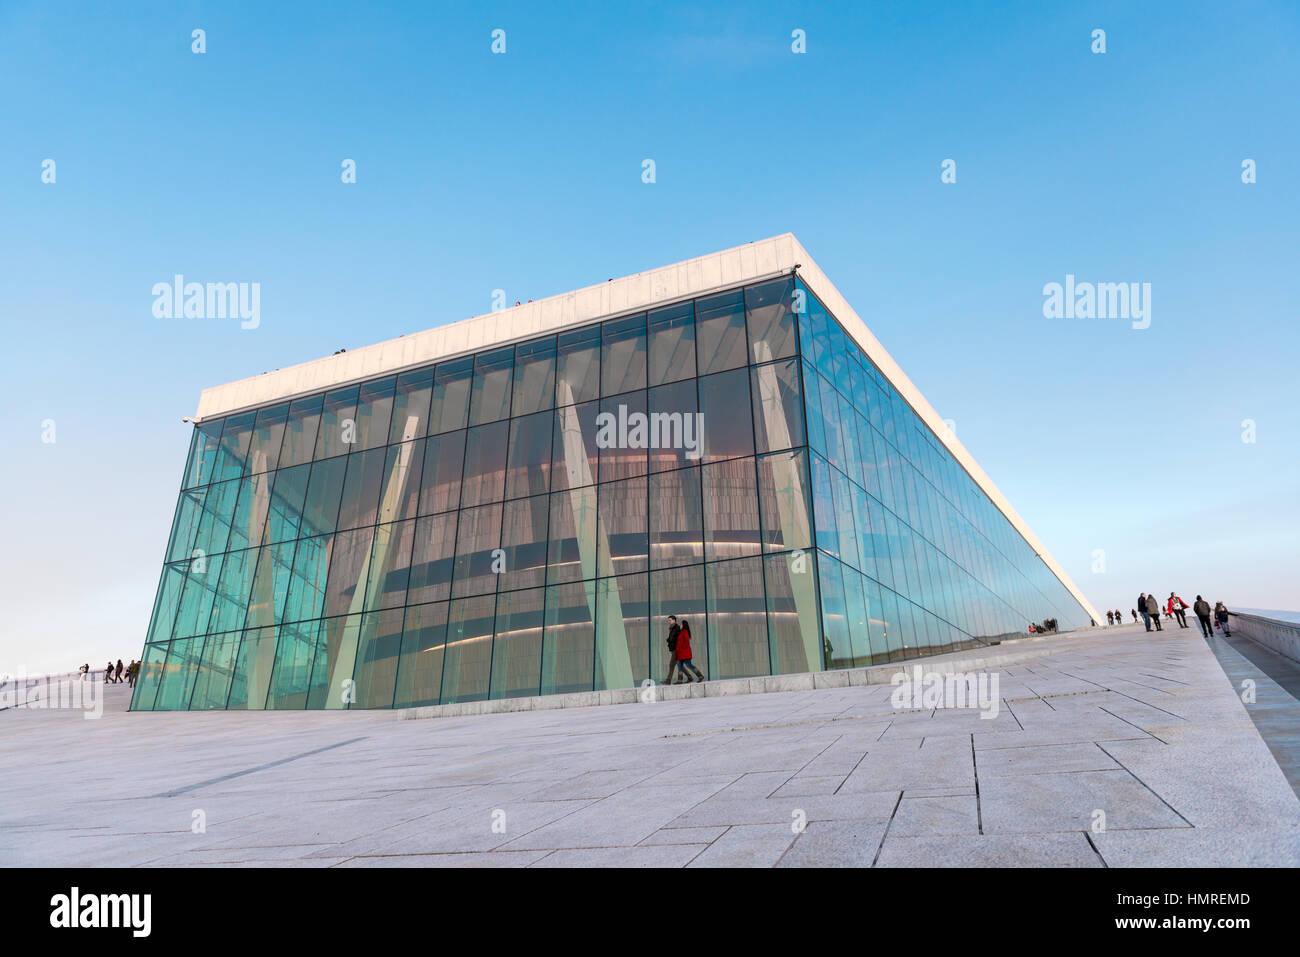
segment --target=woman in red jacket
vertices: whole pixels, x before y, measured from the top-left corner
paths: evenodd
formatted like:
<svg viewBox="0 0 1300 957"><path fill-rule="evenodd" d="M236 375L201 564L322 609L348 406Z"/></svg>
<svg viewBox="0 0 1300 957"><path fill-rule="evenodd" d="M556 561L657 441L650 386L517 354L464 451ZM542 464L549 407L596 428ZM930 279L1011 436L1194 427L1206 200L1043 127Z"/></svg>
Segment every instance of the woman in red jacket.
<svg viewBox="0 0 1300 957"><path fill-rule="evenodd" d="M705 681L703 674L693 665L693 654L690 642L691 634L688 620L683 619L677 637L675 652L679 673L685 677L687 683L690 682L690 674L694 675L697 682Z"/></svg>

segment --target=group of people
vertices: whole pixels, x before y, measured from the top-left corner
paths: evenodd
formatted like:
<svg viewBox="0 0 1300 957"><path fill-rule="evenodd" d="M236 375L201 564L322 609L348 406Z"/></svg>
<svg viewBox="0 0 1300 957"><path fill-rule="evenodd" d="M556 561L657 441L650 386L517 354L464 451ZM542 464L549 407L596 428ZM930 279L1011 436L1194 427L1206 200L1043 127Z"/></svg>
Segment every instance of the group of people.
<svg viewBox="0 0 1300 957"><path fill-rule="evenodd" d="M1223 602L1218 600L1213 608L1198 594L1194 603L1189 605L1174 592L1165 600L1163 609L1166 620L1176 620L1180 628L1188 628L1185 612L1189 607L1196 616L1204 637L1212 637L1216 628L1221 629L1225 636L1230 637L1229 614ZM1147 632L1163 630L1161 623L1161 603L1154 595L1143 592L1138 597L1136 609L1130 609L1135 624L1140 614ZM1108 622L1112 624L1122 624L1124 620L1121 610L1107 611Z"/></svg>
<svg viewBox="0 0 1300 957"><path fill-rule="evenodd" d="M129 665L124 665L122 660L118 659L115 665L111 660L107 662L104 671L104 683L120 683L125 680L130 687L134 687L140 668L140 661L132 660ZM82 681L87 680L91 669L88 663L84 663L78 670Z"/></svg>

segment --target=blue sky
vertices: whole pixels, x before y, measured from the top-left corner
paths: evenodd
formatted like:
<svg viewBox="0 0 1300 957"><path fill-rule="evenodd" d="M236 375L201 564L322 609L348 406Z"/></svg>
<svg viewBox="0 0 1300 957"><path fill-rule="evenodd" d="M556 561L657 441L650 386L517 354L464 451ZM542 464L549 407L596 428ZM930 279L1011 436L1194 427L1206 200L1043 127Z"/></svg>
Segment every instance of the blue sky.
<svg viewBox="0 0 1300 957"><path fill-rule="evenodd" d="M201 388L488 311L497 287L512 301L548 295L792 230L1095 605L1130 609L1139 589L1266 608L1297 608L1300 465L1298 307L1300 13L1294 3L1197 4L491 4L41 4L0 2L0 310L7 347L0 498L6 532L0 671L61 669L140 653L195 406ZM178 272L196 280L260 282L261 324L153 317L151 287ZM1152 325L1140 331L1123 319L1044 319L1042 287L1066 278L1152 283ZM357 183L340 183L340 163L356 160ZM491 54L491 31L506 30L506 54ZM957 183L940 183L941 162L956 160ZM807 53L791 53L792 30L806 30ZM1258 182L1241 183L1243 159L1255 159ZM642 159L655 159L657 182L641 182ZM191 53L193 29L206 30L206 53ZM1090 52L1096 28L1106 30L1106 53ZM43 160L55 160L56 182L41 182ZM1241 441L1245 419L1255 421L1256 442ZM56 442L41 442L44 421L54 420Z"/></svg>

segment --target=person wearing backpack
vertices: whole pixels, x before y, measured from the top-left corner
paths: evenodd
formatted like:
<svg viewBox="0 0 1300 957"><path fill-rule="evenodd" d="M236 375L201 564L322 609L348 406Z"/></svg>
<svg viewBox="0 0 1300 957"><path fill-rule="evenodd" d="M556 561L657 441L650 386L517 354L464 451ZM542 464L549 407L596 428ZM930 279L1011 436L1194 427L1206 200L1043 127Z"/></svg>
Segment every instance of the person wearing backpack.
<svg viewBox="0 0 1300 957"><path fill-rule="evenodd" d="M685 679L685 683L690 683L690 674L694 675L697 682L705 681L703 674L693 665L693 653L690 642L691 634L688 620L683 619L676 641L675 654L679 675Z"/></svg>
<svg viewBox="0 0 1300 957"><path fill-rule="evenodd" d="M1222 629L1225 637L1230 637L1229 622L1229 613L1222 601L1217 601L1214 610L1214 614L1216 622Z"/></svg>

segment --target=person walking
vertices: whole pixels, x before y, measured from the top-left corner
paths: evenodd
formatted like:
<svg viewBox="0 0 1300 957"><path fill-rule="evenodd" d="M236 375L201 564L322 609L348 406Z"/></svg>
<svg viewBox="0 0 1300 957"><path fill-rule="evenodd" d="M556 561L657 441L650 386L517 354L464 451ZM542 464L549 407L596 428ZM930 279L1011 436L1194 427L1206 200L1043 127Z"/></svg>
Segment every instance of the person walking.
<svg viewBox="0 0 1300 957"><path fill-rule="evenodd" d="M1137 607L1141 614L1146 631L1149 632L1152 630L1151 625L1150 615L1147 608L1147 596L1145 592L1141 592L1137 601Z"/></svg>
<svg viewBox="0 0 1300 957"><path fill-rule="evenodd" d="M1113 612L1108 610L1106 615L1108 626L1112 626L1114 623L1114 616Z"/></svg>
<svg viewBox="0 0 1300 957"><path fill-rule="evenodd" d="M1211 625L1210 617L1211 609L1208 603L1198 594L1196 600L1192 607L1195 614L1201 627L1204 637L1208 638L1213 636L1213 629Z"/></svg>
<svg viewBox="0 0 1300 957"><path fill-rule="evenodd" d="M705 681L703 674L693 665L693 653L690 641L691 636L689 622L683 618L677 638L675 650L679 674L689 684L691 680L690 675L694 675L697 682Z"/></svg>
<svg viewBox="0 0 1300 957"><path fill-rule="evenodd" d="M1138 616L1136 610L1131 609L1131 613L1133 618L1134 623L1136 624L1138 620Z"/></svg>
<svg viewBox="0 0 1300 957"><path fill-rule="evenodd" d="M116 683L121 683L123 680L124 665L122 660L118 658L116 665L115 673L116 679Z"/></svg>
<svg viewBox="0 0 1300 957"><path fill-rule="evenodd" d="M112 683L113 664L111 660L107 662L104 674L104 679L105 683Z"/></svg>
<svg viewBox="0 0 1300 957"><path fill-rule="evenodd" d="M668 671L664 683L672 685L674 677L674 673L678 670L676 649L681 630L675 615L668 615L669 630L666 641L670 656Z"/></svg>
<svg viewBox="0 0 1300 957"><path fill-rule="evenodd" d="M1154 594L1149 594L1146 598L1146 610L1149 617L1154 620L1155 630L1162 631L1162 626L1160 620L1160 610L1158 601L1154 598Z"/></svg>
<svg viewBox="0 0 1300 957"><path fill-rule="evenodd" d="M1230 637L1229 622L1229 613L1222 601L1217 601L1214 610L1214 614L1216 621L1222 628L1225 637Z"/></svg>
<svg viewBox="0 0 1300 957"><path fill-rule="evenodd" d="M1184 601L1172 591L1168 600L1168 609L1177 619L1180 628L1188 628L1185 617L1185 609L1188 607Z"/></svg>
<svg viewBox="0 0 1300 957"><path fill-rule="evenodd" d="M128 685L130 688L134 688L135 683L138 672L138 661L133 659L127 667L126 673Z"/></svg>

